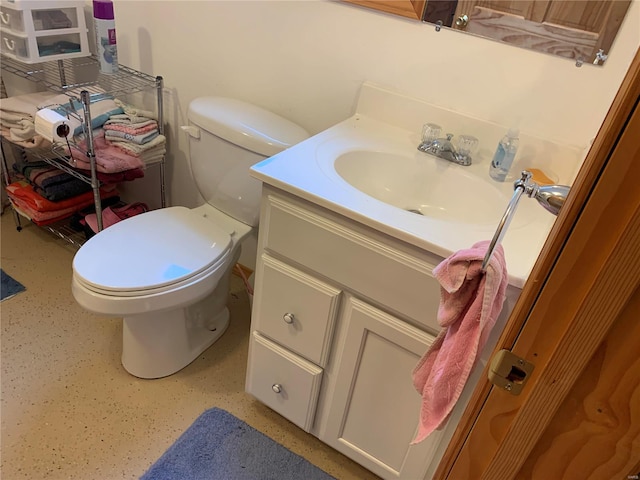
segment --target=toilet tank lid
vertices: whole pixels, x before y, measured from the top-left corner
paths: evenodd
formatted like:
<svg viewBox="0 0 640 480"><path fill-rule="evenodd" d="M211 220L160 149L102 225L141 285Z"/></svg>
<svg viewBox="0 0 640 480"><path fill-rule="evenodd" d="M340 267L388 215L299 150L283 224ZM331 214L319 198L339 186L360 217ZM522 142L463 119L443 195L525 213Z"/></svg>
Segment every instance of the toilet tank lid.
<svg viewBox="0 0 640 480"><path fill-rule="evenodd" d="M296 124L274 113L248 103L236 99L221 97L200 97L195 99L189 104L188 115L189 120L199 127L225 140L261 155L269 157L278 153L304 140L309 137L308 132Z"/></svg>

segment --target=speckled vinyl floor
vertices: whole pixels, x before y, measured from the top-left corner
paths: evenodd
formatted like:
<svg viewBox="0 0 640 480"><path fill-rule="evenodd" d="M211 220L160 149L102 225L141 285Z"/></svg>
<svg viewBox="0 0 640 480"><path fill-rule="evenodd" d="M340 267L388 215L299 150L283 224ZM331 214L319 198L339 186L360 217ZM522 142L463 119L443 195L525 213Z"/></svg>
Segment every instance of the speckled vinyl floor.
<svg viewBox="0 0 640 480"><path fill-rule="evenodd" d="M248 299L239 279L234 276L230 301L231 325L221 339L185 369L169 377L155 380L142 380L129 375L120 364L122 320L90 314L75 303L70 290L73 247L28 223L21 233L16 231L11 210L4 209L1 226L1 267L26 287L26 291L0 304L1 324L0 346L1 350L1 479L6 480L72 479L93 480L135 479L139 477L203 411L214 406L223 408L339 479L373 479L377 477L298 428L245 393L244 389L250 318Z"/></svg>

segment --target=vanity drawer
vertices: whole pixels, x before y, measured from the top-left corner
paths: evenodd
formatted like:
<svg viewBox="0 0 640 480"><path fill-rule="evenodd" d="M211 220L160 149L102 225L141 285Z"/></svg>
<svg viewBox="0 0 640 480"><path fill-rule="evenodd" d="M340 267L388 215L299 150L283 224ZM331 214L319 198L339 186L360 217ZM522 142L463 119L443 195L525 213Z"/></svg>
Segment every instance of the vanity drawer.
<svg viewBox="0 0 640 480"><path fill-rule="evenodd" d="M292 198L273 194L266 188L267 193L263 199L265 220L261 220L261 246L304 266L354 291L411 319L415 324L424 326L436 334L440 329L436 319L440 296L440 285L431 272L442 259L437 256L413 247L361 225L353 224L348 220L312 205Z"/></svg>
<svg viewBox="0 0 640 480"><path fill-rule="evenodd" d="M254 328L282 345L320 366L325 366L328 354L328 349L338 306L340 291L332 286L264 254L261 259L261 277L256 284L260 286L255 293Z"/></svg>
<svg viewBox="0 0 640 480"><path fill-rule="evenodd" d="M263 337L258 332L253 332L251 342L246 385L246 391L260 401L304 430L309 432L313 424L323 370Z"/></svg>

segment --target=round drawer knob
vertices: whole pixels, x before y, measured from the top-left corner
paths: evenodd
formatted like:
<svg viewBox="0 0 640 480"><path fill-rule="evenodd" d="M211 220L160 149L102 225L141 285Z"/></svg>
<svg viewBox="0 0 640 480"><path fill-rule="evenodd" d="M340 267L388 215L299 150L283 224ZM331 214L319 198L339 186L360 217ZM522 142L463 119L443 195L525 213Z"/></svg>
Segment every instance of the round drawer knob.
<svg viewBox="0 0 640 480"><path fill-rule="evenodd" d="M284 323L291 324L294 322L294 314L289 313L285 313L283 316Z"/></svg>
<svg viewBox="0 0 640 480"><path fill-rule="evenodd" d="M282 392L282 386L279 384L274 384L272 385L272 389L275 393L279 393L278 394Z"/></svg>

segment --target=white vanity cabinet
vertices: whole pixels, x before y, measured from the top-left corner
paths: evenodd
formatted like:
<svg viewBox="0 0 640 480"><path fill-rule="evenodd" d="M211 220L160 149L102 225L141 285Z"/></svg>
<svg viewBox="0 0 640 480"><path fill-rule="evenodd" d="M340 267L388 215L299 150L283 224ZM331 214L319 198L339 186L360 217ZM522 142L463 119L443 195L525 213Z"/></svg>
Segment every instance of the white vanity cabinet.
<svg viewBox="0 0 640 480"><path fill-rule="evenodd" d="M250 348L246 384L247 392L296 424L383 478L423 478L439 439L438 432L416 446L410 445L416 431L421 400L412 383L412 371L439 331L436 316L439 299L439 285L430 272L442 258L388 236L265 184L263 189Z"/></svg>

